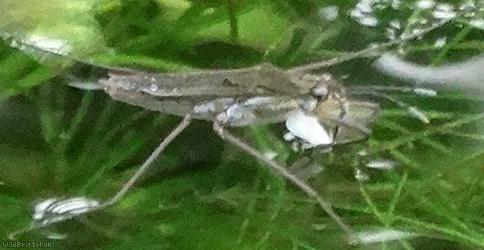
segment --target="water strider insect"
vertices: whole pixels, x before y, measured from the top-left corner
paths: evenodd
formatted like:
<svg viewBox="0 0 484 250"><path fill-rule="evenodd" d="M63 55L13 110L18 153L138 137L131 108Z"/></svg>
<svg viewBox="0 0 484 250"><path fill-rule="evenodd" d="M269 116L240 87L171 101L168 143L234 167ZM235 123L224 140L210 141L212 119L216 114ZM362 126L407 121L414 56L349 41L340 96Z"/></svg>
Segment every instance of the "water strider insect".
<svg viewBox="0 0 484 250"><path fill-rule="evenodd" d="M410 40L417 35L352 54L348 57L310 64L284 70L267 63L243 69L221 70L209 70L186 73L152 73L136 70L107 67L108 77L99 79L94 89L102 89L114 99L137 106L164 113L182 116L182 120L159 145L135 173L114 196L103 202L90 202L82 203L82 199L64 199L60 205L56 199L39 208L38 214L55 214L45 218L41 216L30 227L10 234L13 239L16 235L40 228L108 207L120 201L160 154L190 123L194 118L213 122L213 130L224 140L236 146L263 163L298 187L310 197L316 200L318 204L348 235L352 235L350 227L336 214L328 203L306 182L280 164L266 156L230 133L226 128L245 126L264 123L274 123L285 122L288 129L293 135L310 146L329 146L364 139L370 134L369 123L375 116L379 105L373 102L354 99L351 94L373 95L386 97L379 89L372 87L367 88L363 87L354 90L343 86L327 75L312 74L314 70L357 57L369 56L381 49ZM75 87L92 89L92 85L73 84ZM33 46L25 42L16 43L16 47ZM419 37L432 29L418 33ZM49 53L55 53L51 51L43 51ZM406 90L413 88L402 88Z"/></svg>

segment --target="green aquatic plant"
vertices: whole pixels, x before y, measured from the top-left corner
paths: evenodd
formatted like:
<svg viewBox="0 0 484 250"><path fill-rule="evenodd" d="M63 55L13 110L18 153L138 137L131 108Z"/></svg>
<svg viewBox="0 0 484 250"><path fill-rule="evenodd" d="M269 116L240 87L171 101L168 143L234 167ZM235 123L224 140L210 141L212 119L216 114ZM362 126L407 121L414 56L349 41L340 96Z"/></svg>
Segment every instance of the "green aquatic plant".
<svg viewBox="0 0 484 250"><path fill-rule="evenodd" d="M481 95L445 88L432 98L396 93L391 95L421 109L430 120L430 124L423 124L401 108L381 99L382 113L373 125L373 134L367 141L334 147L331 152L308 151L295 153L283 139L284 129L279 125L246 128L235 131L263 152L275 152L277 160L288 165L305 156L325 168L310 181L333 205L340 216L358 232L391 229L409 233L409 237L359 248L406 249L483 248L484 244L481 211L484 206L482 181L484 100ZM117 0L87 1L9 1L0 3L7 14L0 18L0 28L7 32L69 41L72 56L98 64L139 68L155 71L188 71L194 68L237 68L268 61L282 67L287 67L347 54L366 47L370 41L384 41L384 28L363 27L345 16L358 2L308 1L139 1ZM42 231L22 235L21 240L41 240L46 236L65 238L53 241L56 248L67 247L213 249L320 249L349 247L341 231L312 201L282 179L274 176L245 154L217 139L207 122L197 122L175 141L157 162L156 167L120 204L107 210ZM4 236L30 223L32 202L51 197L83 196L102 199L110 197L135 170L153 148L178 122L179 118L151 112L114 101L102 93L77 90L66 86L71 73L94 77L96 73L61 58L29 54L13 48L6 40L0 47L0 226L0 234ZM456 19L419 41L412 42L402 47L412 59L436 66L484 52L483 31L462 18ZM383 76L368 65L368 59L359 59L328 69L347 85L392 84L397 80ZM393 15L405 20L418 20L428 14L425 10L410 8L415 2L409 1L392 14L382 12L380 22L390 22ZM399 163L391 172L364 168L365 161L391 158ZM322 19L320 9L330 5L339 7L340 17L332 21ZM438 49L433 42L443 36L447 37L447 43ZM357 171L369 177L368 181L359 181L354 178ZM413 29L411 21L403 29Z"/></svg>

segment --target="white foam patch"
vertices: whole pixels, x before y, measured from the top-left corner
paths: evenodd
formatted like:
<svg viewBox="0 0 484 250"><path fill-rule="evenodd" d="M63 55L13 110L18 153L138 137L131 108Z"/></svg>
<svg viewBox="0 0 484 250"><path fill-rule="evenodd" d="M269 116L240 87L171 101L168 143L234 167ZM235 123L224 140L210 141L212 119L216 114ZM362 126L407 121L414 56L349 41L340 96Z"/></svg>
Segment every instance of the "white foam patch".
<svg viewBox="0 0 484 250"><path fill-rule="evenodd" d="M39 220L43 218L44 218L47 208L51 205L56 202L57 199L55 198L51 198L44 200L35 205L34 210L32 217L35 220Z"/></svg>
<svg viewBox="0 0 484 250"><path fill-rule="evenodd" d="M435 7L434 11L432 13L433 16L438 19L449 19L454 18L457 14L454 9L454 7L452 4L448 3L438 3Z"/></svg>
<svg viewBox="0 0 484 250"><path fill-rule="evenodd" d="M63 215L67 214L74 215L85 213L94 208L100 204L97 200L90 199L83 197L76 197L62 200L55 198L50 198L42 201L37 204L34 209L34 213L31 217L35 220L40 220L49 219L45 216L50 214Z"/></svg>
<svg viewBox="0 0 484 250"><path fill-rule="evenodd" d="M365 166L369 168L370 168L382 170L391 170L395 168L397 163L391 160L375 160L368 162Z"/></svg>
<svg viewBox="0 0 484 250"><path fill-rule="evenodd" d="M360 243L364 244L368 244L379 243L397 240L400 240L408 238L414 236L414 235L409 233L397 230L389 229L382 229L384 230L380 230L361 232L356 235L356 237Z"/></svg>
<svg viewBox="0 0 484 250"><path fill-rule="evenodd" d="M438 95L438 94L435 90L431 89L421 88L417 88L413 89L413 92L418 95L423 96L430 97L434 97Z"/></svg>
<svg viewBox="0 0 484 250"><path fill-rule="evenodd" d="M336 20L339 14L339 10L338 6L334 5L332 5L320 9L319 13L321 17L321 18L325 19L329 21L333 21Z"/></svg>
<svg viewBox="0 0 484 250"><path fill-rule="evenodd" d="M72 50L71 46L66 40L48 38L43 36L35 35L25 38L20 42L27 45L39 48L46 51L54 53L60 55L68 55ZM24 46L16 41L13 41L11 45L12 47L16 47L22 49Z"/></svg>
<svg viewBox="0 0 484 250"><path fill-rule="evenodd" d="M417 8L422 9L430 9L434 7L436 3L434 2L436 1L430 0L418 0L416 4Z"/></svg>
<svg viewBox="0 0 484 250"><path fill-rule="evenodd" d="M440 48L444 47L447 43L447 38L445 37L440 37L442 38L437 39L434 44L434 47L439 48Z"/></svg>
<svg viewBox="0 0 484 250"><path fill-rule="evenodd" d="M49 211L56 214L67 214L65 213L74 214L82 214L99 205L98 201L82 197L78 197L76 198L72 198L56 202L56 206L52 207L53 208Z"/></svg>
<svg viewBox="0 0 484 250"><path fill-rule="evenodd" d="M291 112L286 120L286 127L292 134L301 139L302 139L313 146L328 145L332 143L332 139L327 131L319 121L316 117L307 115L301 110L298 110Z"/></svg>
<svg viewBox="0 0 484 250"><path fill-rule="evenodd" d="M278 153L274 151L267 151L263 153L265 157L271 160L275 159L276 156L277 158L278 154Z"/></svg>
<svg viewBox="0 0 484 250"><path fill-rule="evenodd" d="M421 111L415 107L414 106L410 106L409 108L408 106L408 112L414 117L418 119L424 123L426 124L430 123L430 121L428 117Z"/></svg>
<svg viewBox="0 0 484 250"><path fill-rule="evenodd" d="M474 27L480 29L484 30L484 18L479 18L481 19L476 19L469 21L469 24Z"/></svg>

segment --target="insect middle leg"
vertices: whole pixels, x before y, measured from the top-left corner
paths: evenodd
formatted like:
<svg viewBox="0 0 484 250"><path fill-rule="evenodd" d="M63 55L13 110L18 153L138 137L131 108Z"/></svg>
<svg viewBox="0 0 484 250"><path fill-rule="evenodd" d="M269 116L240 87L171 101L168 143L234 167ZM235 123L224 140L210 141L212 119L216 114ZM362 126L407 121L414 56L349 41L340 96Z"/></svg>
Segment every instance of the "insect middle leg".
<svg viewBox="0 0 484 250"><path fill-rule="evenodd" d="M183 119L176 128L172 130L172 131L159 145L151 154L145 161L142 165L135 173L123 186L115 195L102 205L110 206L116 203L121 200L135 183L149 168L156 159L165 149L179 134L185 130L191 122L192 117L190 113L187 113Z"/></svg>
<svg viewBox="0 0 484 250"><path fill-rule="evenodd" d="M191 122L192 116L189 112L184 117L177 127L170 132L168 136L164 138L157 148L155 149L134 174L122 187L116 194L106 201L101 203L98 205L87 208L83 213L71 213L69 210L62 214L58 214L56 217L34 223L25 228L21 229L9 234L8 238L12 240L16 238L19 235L23 234L55 224L69 220L90 213L104 209L115 204L124 198L127 193L147 170L152 166L154 161L161 155L168 145L184 131Z"/></svg>
<svg viewBox="0 0 484 250"><path fill-rule="evenodd" d="M296 175L292 173L287 169L275 161L272 160L267 157L248 144L244 142L225 129L223 125L218 121L214 121L213 125L213 129L217 135L226 141L236 146L267 166L273 171L282 176L293 184L299 188L311 198L315 199L320 207L337 223L344 232L351 236L351 229L347 224L343 222L340 216L334 211L329 203L322 198L320 194L305 181Z"/></svg>

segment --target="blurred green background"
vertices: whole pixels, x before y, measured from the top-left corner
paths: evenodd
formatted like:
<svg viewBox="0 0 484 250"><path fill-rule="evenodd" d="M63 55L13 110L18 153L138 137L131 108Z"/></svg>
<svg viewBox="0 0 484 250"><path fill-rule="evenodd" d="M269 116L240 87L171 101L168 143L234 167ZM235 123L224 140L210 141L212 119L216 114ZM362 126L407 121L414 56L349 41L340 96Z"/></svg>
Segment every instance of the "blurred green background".
<svg viewBox="0 0 484 250"><path fill-rule="evenodd" d="M367 141L335 147L329 154L316 150L297 153L283 140L284 124L236 129L236 133L261 151L277 153L277 160L288 165L305 156L325 169L310 181L334 206L338 214L358 232L390 228L414 234L411 238L369 245L349 246L337 225L301 192L237 149L224 143L213 134L209 122L196 122L175 141L143 180L121 203L107 210L44 230L23 235L20 240L46 240L45 235L66 237L60 240L50 239L56 249L98 248L107 249L318 249L484 249L483 211L484 121L484 99L483 94L447 89L434 98L397 94L393 95L420 108L431 118L431 124L423 124L401 108L381 100L383 111L373 126L374 133ZM185 71L197 68L237 68L268 62L283 68L344 55L387 40L392 21L398 21L402 27L395 32L410 31L432 21L432 9L415 8L419 1L384 1L288 0L284 1L218 0L71 0L1 0L0 30L16 37L42 37L67 42L71 49L70 56L104 65L122 66L155 71ZM176 125L180 118L147 111L114 101L104 94L74 89L67 86L69 75L78 70L68 59L12 48L8 39L0 43L0 234L4 241L7 234L30 224L32 205L44 198L82 196L104 200L115 193L166 134ZM473 16L460 16L422 39L410 42L399 48L411 60L436 66L465 59L484 52L484 29L469 20L482 18L482 11ZM371 59L358 59L327 69L344 84L383 85L407 84L382 75L371 67ZM361 24L354 15L355 5L372 2L372 15L379 21L375 27ZM369 169L363 165L371 159L394 159L400 163L392 172ZM355 179L355 172L369 176L365 182ZM364 158L356 154L363 148L369 153ZM457 13L463 2L452 1ZM87 78L94 76L91 71L80 71ZM447 43L436 47L435 42L444 38Z"/></svg>

